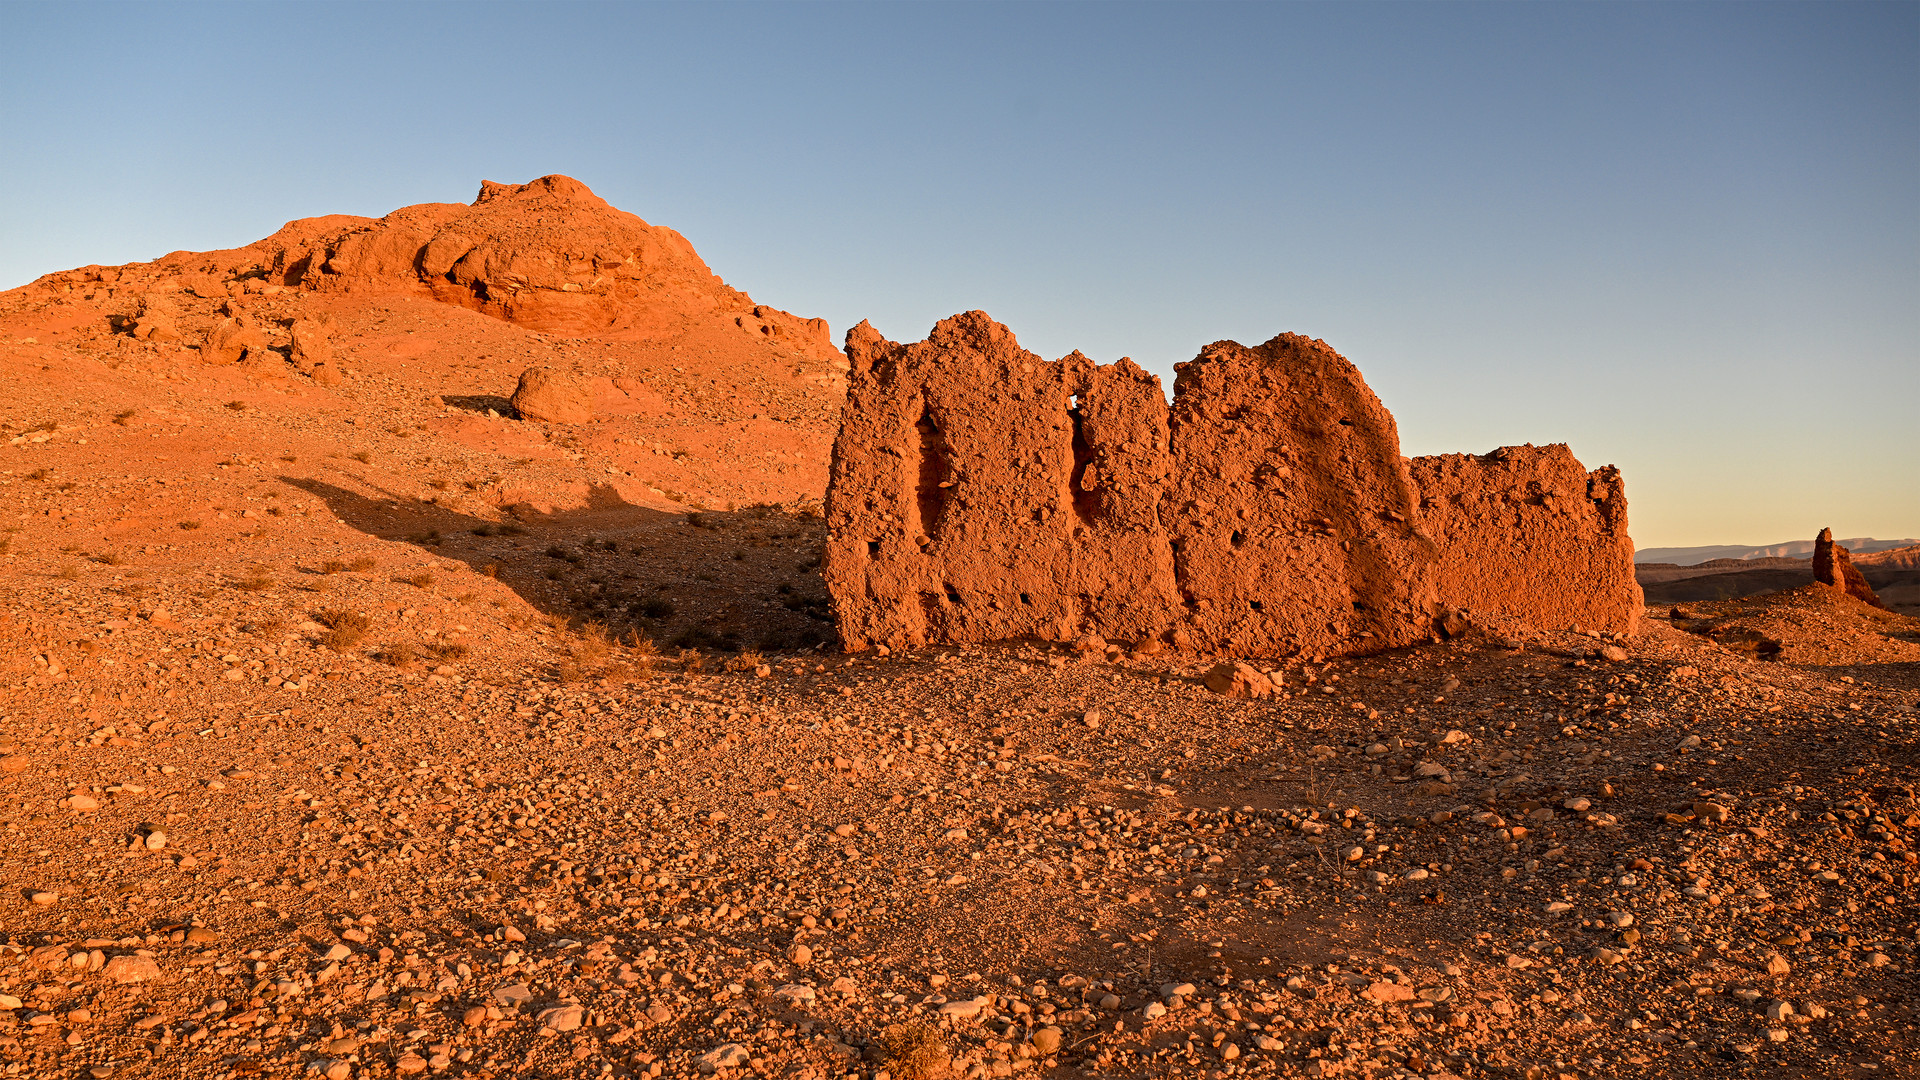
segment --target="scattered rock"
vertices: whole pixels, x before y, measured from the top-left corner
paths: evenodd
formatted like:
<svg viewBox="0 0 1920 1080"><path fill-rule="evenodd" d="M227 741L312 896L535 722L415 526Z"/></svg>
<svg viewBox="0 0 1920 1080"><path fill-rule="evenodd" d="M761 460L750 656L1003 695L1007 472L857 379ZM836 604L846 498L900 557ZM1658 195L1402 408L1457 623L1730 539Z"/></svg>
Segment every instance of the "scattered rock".
<svg viewBox="0 0 1920 1080"><path fill-rule="evenodd" d="M1228 697L1247 699L1258 699L1270 697L1276 688L1269 677L1250 665L1240 662L1223 662L1210 669L1203 678L1204 685L1213 692Z"/></svg>
<svg viewBox="0 0 1920 1080"><path fill-rule="evenodd" d="M510 400L513 407L524 419L549 423L572 425L586 424L592 422L592 391L587 383L569 374L551 368L538 367L527 369L520 377L517 387Z"/></svg>

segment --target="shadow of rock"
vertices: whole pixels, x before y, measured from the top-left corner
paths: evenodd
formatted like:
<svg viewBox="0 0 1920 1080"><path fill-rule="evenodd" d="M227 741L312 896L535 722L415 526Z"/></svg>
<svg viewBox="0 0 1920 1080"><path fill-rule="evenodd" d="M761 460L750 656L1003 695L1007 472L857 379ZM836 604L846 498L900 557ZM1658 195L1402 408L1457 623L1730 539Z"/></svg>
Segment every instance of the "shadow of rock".
<svg viewBox="0 0 1920 1080"><path fill-rule="evenodd" d="M407 543L439 558L457 561L504 584L536 610L576 626L595 621L617 635L636 634L664 646L770 651L809 648L834 640L825 586L817 570L825 531L822 519L767 506L728 512L671 513L627 503L611 485L594 485L580 509L542 515L522 506L503 521L367 486L367 494L313 478L281 477L283 481L319 497L344 524L383 541Z"/></svg>
<svg viewBox="0 0 1920 1080"><path fill-rule="evenodd" d="M440 398L448 407L481 414L485 414L491 411L501 417L511 418L516 415L509 398L497 395L444 395Z"/></svg>

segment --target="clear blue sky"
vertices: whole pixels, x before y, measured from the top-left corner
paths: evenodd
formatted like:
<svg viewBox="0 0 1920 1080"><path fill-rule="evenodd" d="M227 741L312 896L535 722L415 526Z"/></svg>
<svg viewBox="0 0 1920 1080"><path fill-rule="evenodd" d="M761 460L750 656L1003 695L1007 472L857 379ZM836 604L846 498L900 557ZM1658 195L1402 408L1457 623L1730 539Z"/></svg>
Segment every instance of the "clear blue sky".
<svg viewBox="0 0 1920 1080"><path fill-rule="evenodd" d="M0 288L61 268L245 244L295 217L471 199L480 182L569 173L621 208L684 232L718 273L759 300L846 326L867 317L892 338L917 340L941 316L983 307L1043 355L1131 356L1160 373L1221 337L1253 344L1285 329L1323 337L1356 362L1398 417L1407 454L1566 440L1587 464L1625 468L1640 547L1804 538L1828 524L1840 535L1920 536L1920 4L1075 5L51 4L1 5Z"/></svg>

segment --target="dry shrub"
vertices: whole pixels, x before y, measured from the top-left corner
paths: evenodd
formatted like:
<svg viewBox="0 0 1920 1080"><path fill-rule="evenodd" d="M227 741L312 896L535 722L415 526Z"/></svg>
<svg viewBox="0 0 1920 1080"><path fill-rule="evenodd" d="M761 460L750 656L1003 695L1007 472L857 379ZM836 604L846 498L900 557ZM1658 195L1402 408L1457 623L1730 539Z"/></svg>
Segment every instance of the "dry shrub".
<svg viewBox="0 0 1920 1080"><path fill-rule="evenodd" d="M735 672L751 672L766 663L763 657L759 652L749 650L740 653L728 660L725 665L727 670Z"/></svg>
<svg viewBox="0 0 1920 1080"><path fill-rule="evenodd" d="M286 629L286 622L276 618L267 618L252 624L251 628L254 633L269 640L276 640L284 636Z"/></svg>
<svg viewBox="0 0 1920 1080"><path fill-rule="evenodd" d="M365 450L355 452L350 456L354 459L362 463L370 463L371 459L371 454Z"/></svg>
<svg viewBox="0 0 1920 1080"><path fill-rule="evenodd" d="M376 560L369 556L361 556L352 560L348 567L350 571L361 572L373 569L377 564Z"/></svg>
<svg viewBox="0 0 1920 1080"><path fill-rule="evenodd" d="M353 647L363 640L371 627L371 619L362 613L336 609L328 609L318 612L313 618L325 628L320 638L321 644L337 652Z"/></svg>
<svg viewBox="0 0 1920 1080"><path fill-rule="evenodd" d="M58 578L65 580L77 580L80 576L80 570L78 564L70 563L63 566L58 572Z"/></svg>
<svg viewBox="0 0 1920 1080"><path fill-rule="evenodd" d="M331 575L346 572L349 564L341 560L325 560L320 567L320 573L324 575Z"/></svg>
<svg viewBox="0 0 1920 1080"><path fill-rule="evenodd" d="M910 1021L892 1025L884 1029L878 1038L883 1060L893 1075L901 1080L929 1080L946 1075L951 1067L951 1054L945 1038L939 1030L924 1021Z"/></svg>
<svg viewBox="0 0 1920 1080"><path fill-rule="evenodd" d="M443 642L429 646L429 651L438 659L445 661L464 659L470 654L470 649L465 644L457 642Z"/></svg>
<svg viewBox="0 0 1920 1080"><path fill-rule="evenodd" d="M180 528L191 531L201 528L202 523L198 520L189 520L180 522Z"/></svg>
<svg viewBox="0 0 1920 1080"><path fill-rule="evenodd" d="M406 670L414 665L416 658L414 647L410 644L401 642L389 642L381 645L371 654L374 659L397 669Z"/></svg>
<svg viewBox="0 0 1920 1080"><path fill-rule="evenodd" d="M407 576L401 577L398 581L424 590L430 588L434 581L433 575L424 571Z"/></svg>
<svg viewBox="0 0 1920 1080"><path fill-rule="evenodd" d="M274 579L267 574L265 567L255 566L249 572L248 576L236 582L234 586L244 591L257 592L271 588L275 583Z"/></svg>
<svg viewBox="0 0 1920 1080"><path fill-rule="evenodd" d="M101 563L110 566L118 567L126 564L127 560L123 555L115 552L109 552L97 555L96 560Z"/></svg>
<svg viewBox="0 0 1920 1080"><path fill-rule="evenodd" d="M572 658L576 663L589 668L598 667L606 663L611 651L611 639L606 627L599 622L589 622L582 627L570 650Z"/></svg>
<svg viewBox="0 0 1920 1080"><path fill-rule="evenodd" d="M130 420L137 414L137 410L127 410L116 414L113 421L116 425L127 426Z"/></svg>

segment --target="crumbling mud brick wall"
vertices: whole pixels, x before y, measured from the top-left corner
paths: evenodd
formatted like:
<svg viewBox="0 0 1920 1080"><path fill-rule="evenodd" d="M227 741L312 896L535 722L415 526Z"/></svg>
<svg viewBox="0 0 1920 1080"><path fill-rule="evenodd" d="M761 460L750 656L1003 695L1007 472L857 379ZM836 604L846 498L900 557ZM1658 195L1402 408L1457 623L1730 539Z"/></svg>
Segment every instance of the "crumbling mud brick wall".
<svg viewBox="0 0 1920 1080"><path fill-rule="evenodd" d="M1285 333L1258 347L1218 342L1178 370L1171 408L1155 378L1127 360L1100 367L1077 352L1052 363L1020 348L1011 331L978 311L941 321L923 343L891 343L864 322L847 335L850 387L832 463L824 571L847 649L1017 639L1165 640L1211 652L1322 657L1379 651L1428 639L1444 605L1513 615L1542 624L1630 632L1640 607L1617 472L1586 473L1563 447L1506 457L1421 459L1428 482L1418 485L1399 449L1396 423L1352 364L1318 340ZM1553 594L1540 600L1496 595L1499 583ZM1554 495L1529 503L1536 478Z"/></svg>
<svg viewBox="0 0 1920 1080"><path fill-rule="evenodd" d="M848 333L847 356L855 372L834 453L824 570L833 592L841 635L849 649L998 640L1026 636L1068 640L1090 630L1117 637L1150 637L1179 619L1170 548L1157 520L1158 501L1169 469L1166 408L1157 378L1126 361L1101 368L1077 353L1052 363L1020 348L1011 331L974 311L942 321L923 343L904 345L885 340L865 322Z"/></svg>
<svg viewBox="0 0 1920 1080"><path fill-rule="evenodd" d="M1588 473L1565 444L1503 447L1485 455L1453 454L1413 458L1408 467L1420 497L1420 521L1443 554L1433 573L1439 602L1455 608L1513 619L1539 629L1573 629L1631 634L1636 631L1644 602L1633 572L1633 546L1627 531L1627 504L1619 471L1609 466Z"/></svg>
<svg viewBox="0 0 1920 1080"><path fill-rule="evenodd" d="M1431 633L1433 545L1415 527L1416 502L1400 452L1396 424L1353 365L1319 340L1284 333L1254 349L1230 341L1211 344L1193 361L1178 366L1171 415L1172 452L1176 467L1161 516L1170 523L1177 579L1190 609L1187 628L1205 651L1274 655L1329 655L1375 651L1425 640Z"/></svg>

